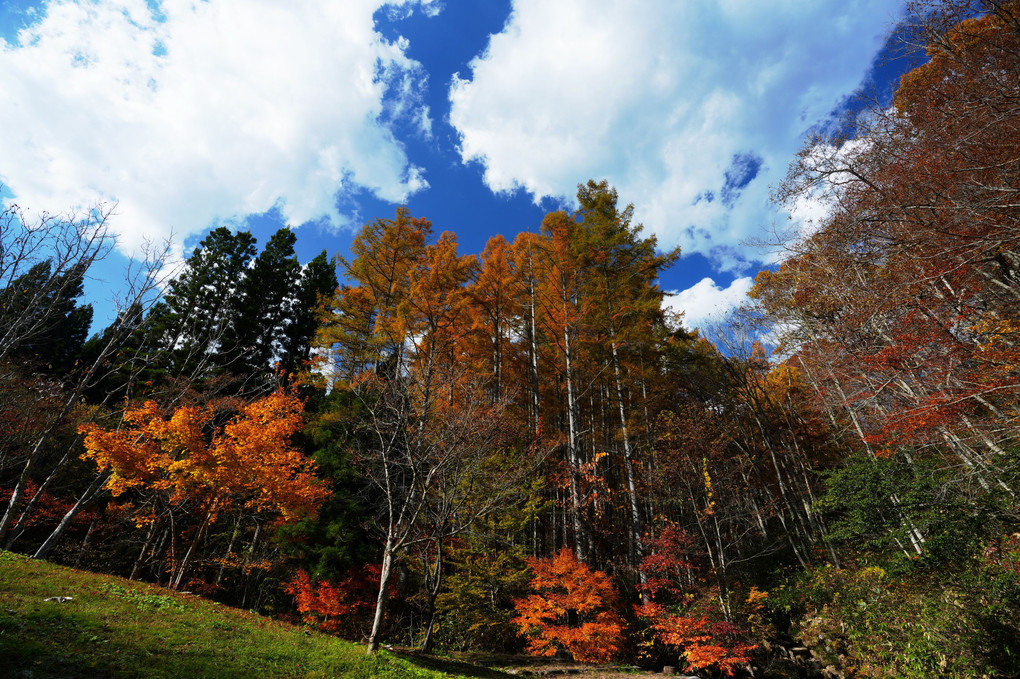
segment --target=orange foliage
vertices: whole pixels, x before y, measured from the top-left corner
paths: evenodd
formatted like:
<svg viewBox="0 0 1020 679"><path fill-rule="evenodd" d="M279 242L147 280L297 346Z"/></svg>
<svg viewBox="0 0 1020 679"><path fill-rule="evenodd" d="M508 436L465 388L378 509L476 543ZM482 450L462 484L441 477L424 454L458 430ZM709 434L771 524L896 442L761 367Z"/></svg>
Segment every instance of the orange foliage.
<svg viewBox="0 0 1020 679"><path fill-rule="evenodd" d="M83 427L85 449L84 458L93 460L99 468L113 471L106 487L116 496L136 488L164 494L169 503L191 500L211 513L239 504L253 511L273 511L286 521L313 513L329 492L314 475L314 463L290 444L291 437L302 426L303 403L290 393L278 392L241 406L239 414L221 428L213 427L213 410L190 406L180 407L169 416L152 400L126 411L122 428L108 431L92 423Z"/></svg>
<svg viewBox="0 0 1020 679"><path fill-rule="evenodd" d="M570 549L564 548L548 559L527 559L533 575L530 585L537 593L514 602L518 615L512 622L531 639L527 650L534 655L552 656L560 649L568 650L576 660L583 662L605 662L613 659L620 651L625 623L613 608L617 603L617 594L607 575L577 561Z"/></svg>

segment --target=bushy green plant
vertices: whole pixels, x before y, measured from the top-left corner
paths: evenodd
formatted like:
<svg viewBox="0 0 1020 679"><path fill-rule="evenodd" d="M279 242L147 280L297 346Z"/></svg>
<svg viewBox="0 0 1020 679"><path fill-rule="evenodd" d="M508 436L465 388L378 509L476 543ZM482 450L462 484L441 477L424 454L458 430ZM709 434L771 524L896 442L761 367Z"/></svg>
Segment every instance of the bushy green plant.
<svg viewBox="0 0 1020 679"><path fill-rule="evenodd" d="M970 558L952 575L920 568L897 574L877 565L860 564L842 569L826 566L805 571L774 592L769 604L791 614L796 635L825 659L857 677L929 677L934 676L979 677L1014 676L1020 669L1020 602L1015 593L1020 585L1016 576L978 558Z"/></svg>

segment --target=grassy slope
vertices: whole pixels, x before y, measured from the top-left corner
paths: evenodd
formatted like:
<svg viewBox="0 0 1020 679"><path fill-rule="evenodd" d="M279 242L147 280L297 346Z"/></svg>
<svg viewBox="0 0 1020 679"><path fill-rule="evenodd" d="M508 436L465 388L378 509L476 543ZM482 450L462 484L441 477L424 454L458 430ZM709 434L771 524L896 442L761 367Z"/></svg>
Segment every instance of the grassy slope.
<svg viewBox="0 0 1020 679"><path fill-rule="evenodd" d="M429 669L424 662L383 652L368 658L363 647L188 595L176 594L152 585L74 570L0 551L0 676L101 679L186 677L190 679L248 677L271 679L278 677L364 677L436 679L451 676L496 677L499 673L458 663L445 666L430 659L428 666L455 672L454 676ZM66 603L44 602L50 596L71 596L74 600Z"/></svg>

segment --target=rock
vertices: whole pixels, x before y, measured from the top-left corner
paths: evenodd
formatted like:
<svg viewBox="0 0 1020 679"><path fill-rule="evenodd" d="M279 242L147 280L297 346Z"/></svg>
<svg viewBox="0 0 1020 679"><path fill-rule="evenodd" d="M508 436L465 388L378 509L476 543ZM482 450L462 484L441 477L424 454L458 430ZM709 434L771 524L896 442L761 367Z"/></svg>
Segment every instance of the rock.
<svg viewBox="0 0 1020 679"><path fill-rule="evenodd" d="M662 674L665 675L674 675L675 673L675 667L673 666L664 666L662 670Z"/></svg>

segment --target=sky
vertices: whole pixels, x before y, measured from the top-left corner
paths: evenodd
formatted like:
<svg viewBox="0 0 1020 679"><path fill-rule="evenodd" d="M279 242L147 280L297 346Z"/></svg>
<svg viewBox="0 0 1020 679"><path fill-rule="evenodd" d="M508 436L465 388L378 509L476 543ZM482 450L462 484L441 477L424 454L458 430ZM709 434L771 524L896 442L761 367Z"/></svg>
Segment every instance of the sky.
<svg viewBox="0 0 1020 679"><path fill-rule="evenodd" d="M684 257L660 279L672 309L683 310L688 328L718 320L743 299L757 271L776 262L776 255L749 244L802 217L773 204L768 198L810 131L837 118L853 93L869 83L887 95L905 65L886 59L903 3L896 0L405 0L386 3L370 0L0 0L0 197L32 212L61 213L102 203L117 206L110 223L120 244L85 287L101 322L108 320L119 274L144 243L172 238L177 256L186 255L216 225L250 229L263 244L282 225L296 228L299 259L306 262L321 251L346 254L356 228L377 217L392 217L399 204L457 234L462 252L480 253L490 235L537 231L546 212L572 206L578 183L606 178L662 248L680 247Z"/></svg>

